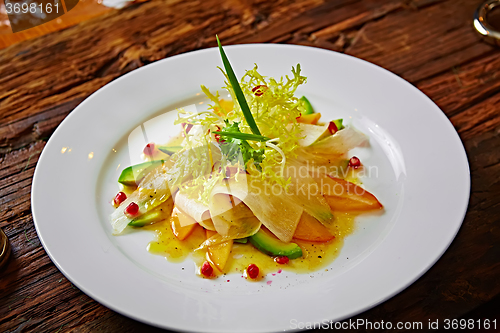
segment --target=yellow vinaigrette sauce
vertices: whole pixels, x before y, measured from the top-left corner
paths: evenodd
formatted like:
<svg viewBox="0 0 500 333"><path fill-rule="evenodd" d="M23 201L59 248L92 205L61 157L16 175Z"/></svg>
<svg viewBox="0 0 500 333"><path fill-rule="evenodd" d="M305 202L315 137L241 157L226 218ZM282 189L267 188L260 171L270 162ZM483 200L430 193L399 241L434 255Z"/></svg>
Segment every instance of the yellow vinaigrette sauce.
<svg viewBox="0 0 500 333"><path fill-rule="evenodd" d="M332 263L339 254L344 242L344 238L353 232L357 214L334 212L334 222L328 228L335 238L328 242L311 242L293 239L292 242L296 243L302 248L303 256L289 261L286 265L275 263L274 258L261 252L248 242L244 244L234 243L228 260L222 273L214 266L214 275L237 273L246 276L245 269L252 263L258 266L260 271L257 280L262 279L265 275L280 272L284 270L299 273L310 273L318 270ZM200 273L200 267L206 259L206 249L195 251L206 239L205 231L202 226L197 225L189 236L185 240L179 241L172 232L170 219L145 227L144 228L155 232L155 239L148 244L148 251L153 254L164 256L168 261L178 263L189 257L196 263L198 274L203 277Z"/></svg>

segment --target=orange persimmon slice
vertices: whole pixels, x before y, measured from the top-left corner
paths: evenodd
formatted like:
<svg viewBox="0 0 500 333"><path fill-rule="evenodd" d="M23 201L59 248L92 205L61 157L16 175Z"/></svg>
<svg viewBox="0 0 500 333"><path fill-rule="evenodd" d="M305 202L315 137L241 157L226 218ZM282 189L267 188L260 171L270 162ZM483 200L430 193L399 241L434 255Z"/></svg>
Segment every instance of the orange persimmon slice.
<svg viewBox="0 0 500 333"><path fill-rule="evenodd" d="M186 239L192 232L197 224L197 222L191 217L176 207L173 208L171 219L171 226L173 233L177 239L182 240Z"/></svg>
<svg viewBox="0 0 500 333"><path fill-rule="evenodd" d="M304 114L298 117L297 118L297 122L307 124L313 124L313 125L317 124L317 123L321 117L321 113L315 113L311 114Z"/></svg>
<svg viewBox="0 0 500 333"><path fill-rule="evenodd" d="M317 219L305 212L301 216L293 237L294 239L310 241L315 242L324 242L329 241L335 238L329 231L326 227L321 224Z"/></svg>
<svg viewBox="0 0 500 333"><path fill-rule="evenodd" d="M223 108L226 113L230 112L232 111L234 107L234 103L232 100L228 100L220 99L219 101L219 105ZM224 114L218 107L214 107L214 112L220 116L224 116Z"/></svg>
<svg viewBox="0 0 500 333"><path fill-rule="evenodd" d="M355 184L345 180L329 176L322 176L321 179L317 178L316 179L327 202L332 210L337 211L348 211L352 212L376 210L384 208L375 196L361 187L356 185Z"/></svg>
<svg viewBox="0 0 500 333"><path fill-rule="evenodd" d="M233 241L234 240L230 240L225 242L209 246L208 245L207 252L207 260L220 271L222 272L229 257L232 249ZM206 235L207 239L213 236L217 233L216 231L206 230Z"/></svg>

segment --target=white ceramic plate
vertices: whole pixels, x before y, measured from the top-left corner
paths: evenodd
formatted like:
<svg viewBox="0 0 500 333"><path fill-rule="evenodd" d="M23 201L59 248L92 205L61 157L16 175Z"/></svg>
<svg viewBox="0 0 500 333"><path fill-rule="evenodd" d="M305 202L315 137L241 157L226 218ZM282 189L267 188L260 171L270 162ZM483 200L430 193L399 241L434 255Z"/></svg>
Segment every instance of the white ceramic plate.
<svg viewBox="0 0 500 333"><path fill-rule="evenodd" d="M403 290L431 267L448 247L461 225L468 204L470 180L467 158L457 133L439 108L422 93L404 80L377 66L346 55L308 47L281 45L253 45L227 46L226 51L238 76L257 63L262 74L277 77L290 73L291 66L300 63L308 81L297 94L306 95L324 119L344 118L370 137L371 148L356 149L365 166L377 168L378 173L363 179L366 188L377 196L385 206L385 213L379 216L366 216L359 219L356 232L347 238L339 258L325 270L301 275L289 273L271 274L262 282L250 283L236 274L210 281L196 277L193 263L174 264L146 252L146 245L154 236L147 232L136 232L117 237L112 236L107 216L113 209L109 203L118 189L116 182L119 172L139 155L145 140L133 135L134 129L155 116L164 115L160 119L167 120L164 131L151 130L149 141L159 140L155 135L172 135L172 129L168 123L174 114L166 112L181 106L202 107L207 102L200 93L200 83L214 90L223 86L223 78L216 66L222 66L218 50L214 48L180 55L138 69L110 83L83 102L63 121L46 145L36 169L32 192L32 210L38 235L49 256L66 277L88 295L117 312L152 325L181 330L213 332L251 331L256 332L289 330L310 323L344 319L371 308Z"/></svg>

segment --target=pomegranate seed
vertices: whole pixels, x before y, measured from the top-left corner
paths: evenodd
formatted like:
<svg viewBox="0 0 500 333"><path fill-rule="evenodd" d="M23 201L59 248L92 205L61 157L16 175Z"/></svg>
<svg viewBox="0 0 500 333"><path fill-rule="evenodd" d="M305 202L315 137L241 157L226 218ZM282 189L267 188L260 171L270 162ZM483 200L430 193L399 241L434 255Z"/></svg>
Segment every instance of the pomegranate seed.
<svg viewBox="0 0 500 333"><path fill-rule="evenodd" d="M119 206L122 202L126 200L127 198L126 194L123 192L119 192L115 197L113 201L113 203L115 206Z"/></svg>
<svg viewBox="0 0 500 333"><path fill-rule="evenodd" d="M185 134L189 133L189 132L193 126L193 124L189 124L183 123L181 124L184 130L182 134L182 136L185 136Z"/></svg>
<svg viewBox="0 0 500 333"><path fill-rule="evenodd" d="M217 142L217 143L224 142L224 140L222 140L220 134L216 134L218 133L214 134L214 137ZM217 131L221 131L221 128L220 127L216 125L217 129Z"/></svg>
<svg viewBox="0 0 500 333"><path fill-rule="evenodd" d="M139 211L139 206L134 202L132 202L125 208L124 213L130 216L136 216Z"/></svg>
<svg viewBox="0 0 500 333"><path fill-rule="evenodd" d="M280 256L276 258L275 257L275 261L279 264L287 264L289 262L289 258L286 256Z"/></svg>
<svg viewBox="0 0 500 333"><path fill-rule="evenodd" d="M350 158L349 162L349 166L354 168L355 169L359 168L361 166L361 162L360 162L359 158L355 157L357 156L352 156L354 157Z"/></svg>
<svg viewBox="0 0 500 333"><path fill-rule="evenodd" d="M259 274L259 270L258 266L254 264L250 264L247 269L247 273L250 278L253 279L257 278Z"/></svg>
<svg viewBox="0 0 500 333"><path fill-rule="evenodd" d="M155 145L154 143L150 143L148 144L147 144L143 151L144 154L148 156L152 156L154 153Z"/></svg>
<svg viewBox="0 0 500 333"><path fill-rule="evenodd" d="M206 277L210 277L213 273L213 269L209 262L207 261L205 261L202 266L201 269L201 273Z"/></svg>
<svg viewBox="0 0 500 333"><path fill-rule="evenodd" d="M336 125L333 121L331 121L328 126L328 129L332 135L336 133L338 130L337 126Z"/></svg>
<svg viewBox="0 0 500 333"><path fill-rule="evenodd" d="M259 85L255 87L252 90L256 96L262 96L269 88L265 85Z"/></svg>

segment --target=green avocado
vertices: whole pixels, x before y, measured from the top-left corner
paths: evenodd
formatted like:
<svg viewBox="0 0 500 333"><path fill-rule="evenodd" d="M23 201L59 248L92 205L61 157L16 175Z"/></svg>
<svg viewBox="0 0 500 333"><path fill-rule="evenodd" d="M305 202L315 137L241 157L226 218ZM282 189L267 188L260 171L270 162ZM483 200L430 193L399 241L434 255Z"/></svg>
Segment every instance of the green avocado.
<svg viewBox="0 0 500 333"><path fill-rule="evenodd" d="M118 182L124 185L129 186L134 186L138 185L141 180L145 177L145 175L163 163L163 160L159 161L147 162L131 166L124 169L119 177Z"/></svg>
<svg viewBox="0 0 500 333"><path fill-rule="evenodd" d="M162 217L161 211L157 210L152 210L154 211L148 212L134 219L130 222L127 224L130 226L136 227L140 227L160 221Z"/></svg>
<svg viewBox="0 0 500 333"><path fill-rule="evenodd" d="M286 256L290 259L294 259L302 256L302 250L297 244L293 243L287 243L283 242L277 238L270 232L266 230L261 228L257 233L249 237L250 243L262 252L271 256Z"/></svg>
<svg viewBox="0 0 500 333"><path fill-rule="evenodd" d="M338 120L333 120L333 124L334 122L337 128L337 130L340 130L344 128L343 123L343 119L336 119Z"/></svg>
<svg viewBox="0 0 500 333"><path fill-rule="evenodd" d="M311 104L308 99L304 96L303 95L300 99L303 103L304 108L305 106L305 114L312 114L314 113L314 109L313 109Z"/></svg>
<svg viewBox="0 0 500 333"><path fill-rule="evenodd" d="M248 242L248 238L239 238L241 239L236 239L232 240L235 242L233 243L237 243L246 244Z"/></svg>
<svg viewBox="0 0 500 333"><path fill-rule="evenodd" d="M161 151L166 154L171 155L177 152L183 148L184 147L178 146L157 146L157 148Z"/></svg>

